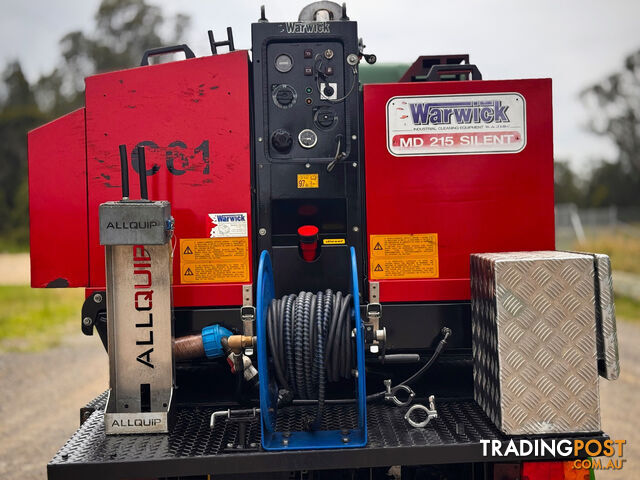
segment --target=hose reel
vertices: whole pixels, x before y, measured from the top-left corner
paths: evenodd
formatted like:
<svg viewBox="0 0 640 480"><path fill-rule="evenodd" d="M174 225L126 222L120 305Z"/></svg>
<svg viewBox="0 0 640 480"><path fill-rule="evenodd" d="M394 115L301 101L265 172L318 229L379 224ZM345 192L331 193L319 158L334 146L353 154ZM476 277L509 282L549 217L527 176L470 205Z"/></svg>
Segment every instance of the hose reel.
<svg viewBox="0 0 640 480"><path fill-rule="evenodd" d="M359 447L366 445L366 401L364 359L364 329L360 313L355 250L351 247L351 291L347 293L328 291L314 293L302 292L274 299L273 272L268 251L262 251L259 264L257 290L257 327L260 386L260 406L262 429L262 443L265 450L304 449ZM325 406L326 382L340 381L353 378L357 413L357 428L346 430L320 430L321 420ZM279 407L292 403L293 399L314 401L318 405L314 414L305 419L302 431L286 432L276 431L276 421Z"/></svg>

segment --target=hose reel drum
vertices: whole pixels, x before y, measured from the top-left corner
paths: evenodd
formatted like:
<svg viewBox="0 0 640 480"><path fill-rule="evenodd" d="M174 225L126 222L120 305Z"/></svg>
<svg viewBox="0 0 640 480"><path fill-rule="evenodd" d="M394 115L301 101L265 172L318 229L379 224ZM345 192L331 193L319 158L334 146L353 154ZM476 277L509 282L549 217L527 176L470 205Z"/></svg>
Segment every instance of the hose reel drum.
<svg viewBox="0 0 640 480"><path fill-rule="evenodd" d="M286 295L280 299L274 299L273 273L269 253L264 250L260 257L257 288L257 328L260 386L260 408L262 427L262 445L267 450L358 447L366 445L366 400L364 358L364 334L360 311L355 248L351 248L351 292L335 292L328 290L314 294L309 292ZM357 418L357 428L330 430L321 430L326 398L326 382L354 379L353 405ZM302 430L297 431L276 431L278 407L297 403L316 405L315 412L304 418Z"/></svg>

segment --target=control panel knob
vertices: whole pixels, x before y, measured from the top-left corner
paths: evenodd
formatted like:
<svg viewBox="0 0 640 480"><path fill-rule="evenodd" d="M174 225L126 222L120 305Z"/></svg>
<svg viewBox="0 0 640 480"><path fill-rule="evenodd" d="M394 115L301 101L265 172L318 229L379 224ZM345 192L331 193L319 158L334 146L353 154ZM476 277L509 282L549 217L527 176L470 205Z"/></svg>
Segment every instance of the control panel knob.
<svg viewBox="0 0 640 480"><path fill-rule="evenodd" d="M290 85L282 84L275 87L272 93L272 97L274 102L278 107L283 108L289 108L293 106L296 102L297 98L297 93L294 88Z"/></svg>
<svg viewBox="0 0 640 480"><path fill-rule="evenodd" d="M271 143L275 150L281 153L287 153L291 150L293 142L293 138L290 132L284 129L278 129L273 132L271 139Z"/></svg>
<svg viewBox="0 0 640 480"><path fill-rule="evenodd" d="M316 112L315 117L315 122L319 127L324 128L329 128L334 125L336 117L334 110L330 108L321 108Z"/></svg>

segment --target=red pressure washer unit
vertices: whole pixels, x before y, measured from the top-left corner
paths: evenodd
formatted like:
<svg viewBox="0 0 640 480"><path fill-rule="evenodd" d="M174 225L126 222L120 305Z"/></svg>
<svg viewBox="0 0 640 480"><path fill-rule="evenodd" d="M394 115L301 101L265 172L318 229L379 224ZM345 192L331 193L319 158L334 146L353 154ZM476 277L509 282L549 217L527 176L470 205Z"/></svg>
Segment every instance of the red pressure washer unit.
<svg viewBox="0 0 640 480"><path fill-rule="evenodd" d="M32 287L85 287L81 330L91 336L96 329L110 357L110 393L85 407L82 427L49 465L49 478L215 475L369 468L367 475L383 479L392 464L413 475L430 468L445 478L490 478L492 469L474 466L483 459L480 440L508 441L512 432L562 433L570 437L602 439L597 406L578 419L565 413L597 404L597 372L614 379L618 372L608 259L554 252L552 107L550 79L484 80L466 55L418 58L398 83L360 85L360 62L373 63L343 5L321 1L305 7L296 22L268 22L264 10L252 29L251 61L247 51L234 51L231 28L226 41L216 41L209 31L212 56L196 58L186 44L146 51L141 66L86 78L86 106L29 133L29 169ZM546 395L546 360L556 354L560 396ZM149 66L150 56L182 51L187 59ZM509 366L512 359L522 357L528 376ZM128 177L139 177L140 192L129 188ZM499 257L474 255L489 252L518 252ZM561 347L548 340L564 334ZM582 388L570 392L579 375ZM225 44L231 52L216 53Z"/></svg>

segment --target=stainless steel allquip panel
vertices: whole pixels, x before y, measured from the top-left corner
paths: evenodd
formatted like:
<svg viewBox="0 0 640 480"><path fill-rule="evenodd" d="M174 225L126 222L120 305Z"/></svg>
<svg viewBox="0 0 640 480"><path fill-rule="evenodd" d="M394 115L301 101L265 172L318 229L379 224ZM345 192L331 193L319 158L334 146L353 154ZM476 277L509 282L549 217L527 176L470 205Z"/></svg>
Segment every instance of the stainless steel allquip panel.
<svg viewBox="0 0 640 480"><path fill-rule="evenodd" d="M596 316L593 256L553 251L478 254L471 255L472 327L475 399L501 431L508 434L534 434L596 432L600 430L600 419L596 341Z"/></svg>
<svg viewBox="0 0 640 480"><path fill-rule="evenodd" d="M106 433L168 432L168 412L170 408L173 385L173 374L171 300L171 244L167 243L163 245L106 245L108 349L110 366L110 394L105 417Z"/></svg>
<svg viewBox="0 0 640 480"><path fill-rule="evenodd" d="M99 206L100 240L100 245L159 245L169 243L172 230L172 222L170 203L166 201L132 200L124 200L104 203Z"/></svg>

